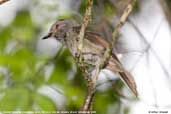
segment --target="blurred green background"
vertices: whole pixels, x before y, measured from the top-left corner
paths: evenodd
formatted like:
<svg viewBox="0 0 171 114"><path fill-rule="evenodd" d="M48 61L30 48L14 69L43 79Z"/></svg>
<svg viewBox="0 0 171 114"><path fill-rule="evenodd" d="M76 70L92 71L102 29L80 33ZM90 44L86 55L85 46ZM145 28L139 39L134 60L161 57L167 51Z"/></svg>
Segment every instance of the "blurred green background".
<svg viewBox="0 0 171 114"><path fill-rule="evenodd" d="M41 56L37 50L37 44L42 36L46 34L50 26L54 22L59 18L63 18L71 16L73 12L77 12L80 16L84 14L86 4L85 0L77 2L76 0L53 0L45 1L37 0L33 1L25 0L11 0L11 1L1 6L0 7L19 7L14 13L16 14L11 20L8 24L0 26L0 111L47 111L70 110L79 110L83 103L86 92L86 84L81 73L75 64L74 60L68 50L64 48L59 51L55 56L51 57L45 56ZM128 114L129 108L125 106L123 107L120 100L121 97L119 93L122 87L122 83L118 80L110 81L110 86L106 89L102 91L97 91L93 104L93 110L97 112L97 114L117 114L121 113ZM103 1L103 0L99 2L95 0L93 10L96 14L95 16L93 12L93 18L97 23L103 22L107 22L102 24L96 27L100 31L105 28L110 31L106 33L109 33L113 30L112 25L109 24L109 20L112 16L117 14L117 12L119 16L119 11L115 10L117 9L110 0ZM11 2L15 2L21 5L11 6ZM108 37L110 36L109 34L104 34Z"/></svg>

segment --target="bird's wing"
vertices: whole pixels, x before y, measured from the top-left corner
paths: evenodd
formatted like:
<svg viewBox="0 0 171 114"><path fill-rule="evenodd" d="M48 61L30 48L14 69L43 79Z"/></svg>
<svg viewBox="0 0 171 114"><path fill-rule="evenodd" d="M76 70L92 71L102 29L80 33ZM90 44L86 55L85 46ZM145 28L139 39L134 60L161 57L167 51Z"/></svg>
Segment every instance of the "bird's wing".
<svg viewBox="0 0 171 114"><path fill-rule="evenodd" d="M105 48L109 48L110 45L109 44L101 35L95 32L93 32L86 30L85 35L85 39L89 40L89 41L94 43L95 44ZM80 31L81 26L76 26L72 28L74 29L73 30L77 32L78 34Z"/></svg>
<svg viewBox="0 0 171 114"><path fill-rule="evenodd" d="M110 58L110 59L106 67L108 69L115 73L119 73L120 74L120 78L123 80L133 93L137 96L136 84L134 80L134 79L130 73L124 69L121 63L117 57L113 54ZM85 40L86 39L94 44L104 48L104 51L106 48L110 48L110 44L103 38L97 33L91 32L86 30L85 36ZM75 30L78 34L80 30L80 26L76 26L78 27L73 27L74 31Z"/></svg>

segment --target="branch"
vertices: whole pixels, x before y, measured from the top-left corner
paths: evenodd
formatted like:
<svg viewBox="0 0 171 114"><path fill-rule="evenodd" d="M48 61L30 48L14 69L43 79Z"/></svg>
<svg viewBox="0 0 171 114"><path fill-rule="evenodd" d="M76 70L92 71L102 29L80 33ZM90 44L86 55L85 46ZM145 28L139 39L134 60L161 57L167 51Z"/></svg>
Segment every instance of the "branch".
<svg viewBox="0 0 171 114"><path fill-rule="evenodd" d="M108 50L104 55L104 62L109 59L111 55L111 51L115 43L119 32L121 28L125 23L127 21L128 17L131 13L133 10L134 5L135 7L136 0L134 0L130 1L130 2L124 10L122 16L121 16L119 21L117 25L116 26L115 30L113 31L112 38L113 41L111 46L113 46L109 48L112 48ZM134 80L130 74L130 73L124 70L123 69L123 73L119 72L121 73L119 73L122 78L126 83L135 95L136 97L137 95L136 86ZM117 56L115 59L117 60Z"/></svg>
<svg viewBox="0 0 171 114"><path fill-rule="evenodd" d="M120 19L117 25L116 26L116 27L112 34L112 38L113 42L112 41L112 46L115 44L116 40L116 39L121 28L124 24L128 18L128 17L132 11L134 7L137 0L132 0L127 6L124 11L121 17L120 18Z"/></svg>
<svg viewBox="0 0 171 114"><path fill-rule="evenodd" d="M0 5L8 1L10 0L0 0Z"/></svg>
<svg viewBox="0 0 171 114"><path fill-rule="evenodd" d="M91 108L93 100L95 93L95 86L92 82L91 84L93 85L89 85L86 97L85 98L83 106L81 109L81 111L85 111L88 112L86 111L91 111ZM91 113L92 112L90 112L90 113Z"/></svg>
<svg viewBox="0 0 171 114"><path fill-rule="evenodd" d="M87 112L90 111L90 110L93 100L95 92L95 85L92 80L91 77L92 76L88 73L87 68L80 64L79 65L79 66L82 71L83 73L84 71L84 77L87 82L87 94L84 100L84 102L82 108L79 110Z"/></svg>
<svg viewBox="0 0 171 114"><path fill-rule="evenodd" d="M79 41L78 44L78 56L80 56L80 53L83 47L83 42L85 31L87 27L89 22L91 19L91 14L92 10L93 0L87 0L87 5L85 14L82 25L81 26L80 32L78 36Z"/></svg>
<svg viewBox="0 0 171 114"><path fill-rule="evenodd" d="M88 0L87 2L87 6L85 15L83 21L80 32L78 36L79 40L78 45L78 55L79 59L78 63L80 64L81 70L85 73L84 77L85 77L88 83L88 90L87 95L86 97L82 108L81 111L89 111L91 110L91 106L93 101L93 99L95 92L96 83L98 74L101 69L101 67L110 56L111 49L107 49L104 55L104 59L99 61L99 65L96 66L95 78L92 81L90 74L87 72L86 74L86 70L82 64L81 59L82 61L81 52L81 51L83 47L84 34L87 26L89 22L91 19L91 11L93 3L93 0ZM125 9L112 35L113 35L112 40L113 38L113 42L112 47L114 43L117 35L123 25L126 21L128 17L132 11L135 4L136 0L133 0L133 1L129 3L127 7Z"/></svg>
<svg viewBox="0 0 171 114"><path fill-rule="evenodd" d="M82 63L81 51L83 47L83 43L85 31L87 27L89 22L91 21L91 17L93 2L93 0L87 0L87 5L85 14L82 25L81 26L80 32L78 36L78 56L79 58L78 63L81 68L81 69L84 73L84 77L87 82L87 90L88 88L87 94L85 98L84 103L81 109L81 111L85 111L85 112L89 111L92 104L93 99L95 91L95 85L92 80L91 77L91 76L86 69Z"/></svg>

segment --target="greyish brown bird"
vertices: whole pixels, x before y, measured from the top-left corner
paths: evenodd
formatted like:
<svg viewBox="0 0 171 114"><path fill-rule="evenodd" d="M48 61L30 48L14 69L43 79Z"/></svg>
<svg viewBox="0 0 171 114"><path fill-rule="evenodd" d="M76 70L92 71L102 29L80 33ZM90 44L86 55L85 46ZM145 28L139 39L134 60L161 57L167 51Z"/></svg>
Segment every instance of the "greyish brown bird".
<svg viewBox="0 0 171 114"><path fill-rule="evenodd" d="M94 32L87 30L86 31L84 37L83 44L83 48L81 51L81 53L84 65L88 68L91 73L96 67L99 61L104 59L104 55L107 49L111 51L111 54L103 66L104 69L107 69L113 72L114 73L118 73L120 77L126 84L135 95L137 96L136 84L132 76L128 71L124 69L121 63L117 57L114 53L112 53L109 42L108 42L98 34ZM68 48L74 57L77 57L77 53L78 47L77 49L79 38L78 40L78 35L81 27L76 23L76 21L69 19L63 19L56 21L51 27L49 32L47 36L43 37L43 39L51 38L55 38L56 40L60 42Z"/></svg>

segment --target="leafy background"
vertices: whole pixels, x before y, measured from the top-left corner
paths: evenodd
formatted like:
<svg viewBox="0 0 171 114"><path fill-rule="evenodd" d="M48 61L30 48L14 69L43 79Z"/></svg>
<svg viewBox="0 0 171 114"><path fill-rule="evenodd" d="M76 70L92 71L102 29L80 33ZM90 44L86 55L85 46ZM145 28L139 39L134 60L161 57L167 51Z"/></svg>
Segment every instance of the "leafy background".
<svg viewBox="0 0 171 114"><path fill-rule="evenodd" d="M85 12L86 0L11 0L11 1L0 6L0 111L47 111L70 110L79 110L83 103L86 92L86 85L81 72L77 67L73 58L67 49L54 40L40 40L45 35L46 35L51 25L59 18L66 18L71 17L80 22ZM95 96L94 105L93 109L99 114L132 114L147 113L151 109L161 109L159 108L171 109L171 103L168 99L171 97L170 81L171 81L170 46L170 24L171 20L170 9L170 0L139 0L133 13L126 24L123 27L119 35L119 39L114 50L115 50L122 55L121 61L123 64L133 75L137 84L137 88L139 93L139 97L138 101L134 99L128 90L118 78L112 78L112 80L107 80L99 82L98 90ZM111 41L111 34L118 20L122 13L125 6L131 0L94 0L93 13L93 20L91 24L91 29L96 31L106 38L106 40Z"/></svg>
<svg viewBox="0 0 171 114"><path fill-rule="evenodd" d="M54 1L52 0L48 2L38 0L36 1L27 1L26 3L21 0L17 1L11 1L5 4L7 8L11 3L10 2L24 3L24 6L15 6L20 8L16 9L16 14L7 25L2 24L0 30L0 39L1 37L0 46L0 111L45 111L70 110L79 110L83 103L86 92L86 85L84 80L82 74L76 66L73 58L67 49L63 48L59 50L56 55L56 50L52 50L52 56L46 54L46 49L43 53L41 48L47 48L41 45L41 43L37 46L39 42L46 42L41 40L40 38L47 33L51 23L52 23L58 18L62 18L69 17L72 13L66 8L64 12L62 7L66 6L66 4L72 1L67 1L63 3L63 6L59 6L62 4L60 1ZM114 80L111 84L111 86L107 89L103 91L98 91L95 97L94 105L93 110L97 111L98 114L110 113L114 108L115 113L119 113L119 109L121 105L119 93L115 89L122 88L122 84L119 80ZM105 15L111 16L114 9L112 9L111 3L106 2L104 7ZM77 9L81 11L80 15L84 14L86 1L83 1ZM126 113L128 110L126 107L125 109Z"/></svg>

